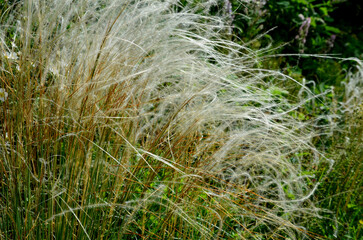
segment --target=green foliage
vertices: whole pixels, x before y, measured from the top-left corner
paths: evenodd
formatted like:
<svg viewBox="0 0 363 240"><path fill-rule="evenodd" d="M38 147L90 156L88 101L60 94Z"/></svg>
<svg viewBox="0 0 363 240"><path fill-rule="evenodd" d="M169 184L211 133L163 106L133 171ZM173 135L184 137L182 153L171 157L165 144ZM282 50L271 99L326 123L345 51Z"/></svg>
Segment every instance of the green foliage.
<svg viewBox="0 0 363 240"><path fill-rule="evenodd" d="M340 37L341 31L335 24L335 19L331 18L331 13L336 9L338 4L331 1L301 0L285 1L273 0L266 3L265 8L268 14L266 20L265 29L276 27L270 34L276 43L284 43L289 42L289 44L282 49L282 53L287 53L324 54L331 53L335 45L335 40ZM302 75L309 80L313 80L318 83L324 82L331 85L335 85L342 80L341 74L342 68L336 60L332 60L321 58L303 57L286 57L281 68L287 63L302 69Z"/></svg>
<svg viewBox="0 0 363 240"><path fill-rule="evenodd" d="M334 19L330 18L330 14L336 7L333 1L300 0L285 1L275 0L270 0L266 3L265 7L268 12L268 16L267 18L269 26L278 26L277 30L273 35L274 41L292 41L295 37L302 52L305 48L314 47L317 52L322 52L326 44L323 39L327 40L332 34L339 34L341 31L333 25L332 26Z"/></svg>
<svg viewBox="0 0 363 240"><path fill-rule="evenodd" d="M358 57L362 58L363 47L360 43L363 38L361 26L359 23L363 17L362 11L355 7L355 1L296 0L288 1L276 0L247 2L235 0L231 1L233 8L233 23L232 25L235 35L244 42L251 42L250 46L257 49L261 49L270 44L278 47L272 54L276 53L281 54L296 54L300 53L309 54L332 54L336 57ZM317 83L324 83L337 86L344 78L344 72L353 66L351 61L341 62L335 59L329 59L321 57L305 57L294 55L296 56L286 56L279 60L276 67L276 62L272 61L267 62L268 67L275 67L279 69L287 69L292 66L298 68L304 78L309 81L313 80ZM349 16L346 12L352 12L353 17Z"/></svg>

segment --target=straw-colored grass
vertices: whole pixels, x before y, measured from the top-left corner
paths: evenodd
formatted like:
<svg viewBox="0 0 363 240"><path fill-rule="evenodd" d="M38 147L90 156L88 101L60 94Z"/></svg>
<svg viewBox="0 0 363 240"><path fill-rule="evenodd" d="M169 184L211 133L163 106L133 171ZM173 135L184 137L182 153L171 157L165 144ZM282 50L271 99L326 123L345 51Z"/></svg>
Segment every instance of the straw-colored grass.
<svg viewBox="0 0 363 240"><path fill-rule="evenodd" d="M298 107L290 103L281 95L276 96L276 89L267 79L291 80L277 72L257 68L259 53L222 38L219 33L225 32L223 23L219 18L197 15L189 8L176 12L176 1L58 0L27 0L15 5L1 23L0 34L1 41L0 76L3 100L0 107L1 134L0 163L0 235L2 239L282 239L286 237L297 239L311 235L303 229L304 216L315 212L308 200L316 186L310 180L311 176L306 171L320 160L320 156L309 143L312 136L308 126L292 117L290 113Z"/></svg>

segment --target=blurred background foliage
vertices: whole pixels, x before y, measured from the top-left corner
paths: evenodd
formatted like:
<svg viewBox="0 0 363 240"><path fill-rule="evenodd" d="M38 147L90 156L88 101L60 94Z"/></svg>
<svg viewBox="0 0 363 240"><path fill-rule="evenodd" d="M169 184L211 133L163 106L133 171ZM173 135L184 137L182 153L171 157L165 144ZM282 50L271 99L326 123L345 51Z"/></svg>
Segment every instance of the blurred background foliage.
<svg viewBox="0 0 363 240"><path fill-rule="evenodd" d="M266 33L262 39L255 46L260 47L270 43L275 47L282 46L275 52L282 54L294 54L298 53L307 54L318 54L341 58L354 57L362 59L363 55L363 45L361 44L363 37L363 14L361 1L355 0L346 1L332 0L328 1L318 0L293 0L285 1L279 0L257 1L244 2L236 0L231 2L235 16L233 24L234 33L238 39L247 42L261 34ZM319 83L323 82L332 85L338 85L343 79L345 70L352 67L354 63L346 61L342 62L337 59L331 59L314 57L292 56L289 57L285 56L277 61L277 67L284 69L289 69L293 68L296 72L308 79Z"/></svg>

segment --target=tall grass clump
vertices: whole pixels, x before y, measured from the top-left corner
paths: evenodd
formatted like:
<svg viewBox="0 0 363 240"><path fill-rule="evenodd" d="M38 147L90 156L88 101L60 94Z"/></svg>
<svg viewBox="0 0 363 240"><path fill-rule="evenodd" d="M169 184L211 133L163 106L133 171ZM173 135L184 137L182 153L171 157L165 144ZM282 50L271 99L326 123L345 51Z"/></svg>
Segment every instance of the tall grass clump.
<svg viewBox="0 0 363 240"><path fill-rule="evenodd" d="M351 59L356 63L356 67L350 72L347 75L342 92L337 92L332 102L334 106L329 106L338 118L335 118L335 123L331 130L331 136L325 138L326 154L335 160L334 168L324 179L316 194L316 202L319 207L331 210L323 214L324 218L312 222L316 231L330 239L361 239L362 225L363 201L361 193L363 189L363 166L362 162L363 152L363 61L356 59ZM320 167L321 172L325 167ZM340 97L342 101L337 101Z"/></svg>
<svg viewBox="0 0 363 240"><path fill-rule="evenodd" d="M300 107L286 101L282 89L273 86L269 80L292 81L280 73L259 68L259 53L224 39L219 35L225 31L223 22L218 18L194 14L195 9L186 7L178 12L178 1L130 0L69 1L65 0L27 0L16 3L2 19L0 31L1 52L0 61L0 119L1 123L0 152L0 235L2 239L240 239L303 239L313 235L304 229L306 218L317 210L308 201L316 187L308 170L317 165L321 155L309 144L313 135L307 123L300 122L289 113Z"/></svg>

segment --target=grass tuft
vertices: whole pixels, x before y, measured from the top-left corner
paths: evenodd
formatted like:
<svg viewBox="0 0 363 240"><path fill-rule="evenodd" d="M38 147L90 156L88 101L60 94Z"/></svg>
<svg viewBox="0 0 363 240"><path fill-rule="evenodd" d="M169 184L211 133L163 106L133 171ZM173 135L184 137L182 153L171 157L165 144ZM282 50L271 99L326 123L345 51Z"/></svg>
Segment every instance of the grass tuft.
<svg viewBox="0 0 363 240"><path fill-rule="evenodd" d="M258 68L259 60L256 53L248 48L226 40L220 35L226 28L219 18L195 14L192 7L176 12L178 1L125 1L107 0L89 1L29 0L15 4L0 27L1 68L0 79L1 162L0 205L0 237L6 239L131 239L137 238L164 239L279 239L287 237L299 239L313 235L304 229L305 215L316 214L309 200L318 185L310 171L323 156L309 143L314 135L307 122L299 121L290 114L300 105L293 105L282 95L276 96L276 89L268 79L291 81L280 73Z"/></svg>

